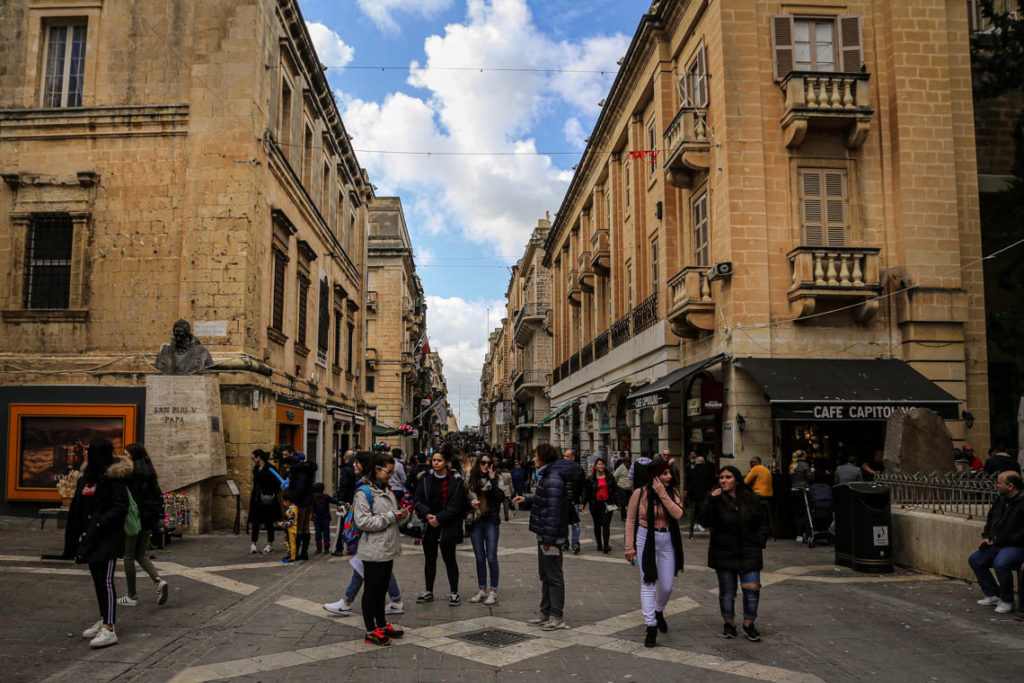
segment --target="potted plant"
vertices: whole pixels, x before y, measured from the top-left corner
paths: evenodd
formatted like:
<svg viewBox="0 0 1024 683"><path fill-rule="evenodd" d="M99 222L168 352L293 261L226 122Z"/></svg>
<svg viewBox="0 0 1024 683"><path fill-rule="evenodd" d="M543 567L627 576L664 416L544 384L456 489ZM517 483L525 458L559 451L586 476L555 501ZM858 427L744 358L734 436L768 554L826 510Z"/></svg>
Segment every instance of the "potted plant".
<svg viewBox="0 0 1024 683"><path fill-rule="evenodd" d="M71 470L66 474L58 477L56 483L56 488L62 499L62 508L68 508L76 491L78 481L82 473L78 470Z"/></svg>

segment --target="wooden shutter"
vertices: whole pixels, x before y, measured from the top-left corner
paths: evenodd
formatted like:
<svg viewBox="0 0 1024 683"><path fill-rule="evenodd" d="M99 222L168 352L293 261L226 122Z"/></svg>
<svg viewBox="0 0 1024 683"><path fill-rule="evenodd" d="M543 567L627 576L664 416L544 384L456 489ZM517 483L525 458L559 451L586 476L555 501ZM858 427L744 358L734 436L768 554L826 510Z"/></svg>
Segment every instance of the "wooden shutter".
<svg viewBox="0 0 1024 683"><path fill-rule="evenodd" d="M818 170L805 170L800 170L800 195L802 207L803 237L804 246L824 246L824 202L823 173Z"/></svg>
<svg viewBox="0 0 1024 683"><path fill-rule="evenodd" d="M272 321L271 326L279 332L283 332L284 292L287 258L280 250L273 249L274 267L273 300Z"/></svg>
<svg viewBox="0 0 1024 683"><path fill-rule="evenodd" d="M838 48L840 60L839 69L844 72L859 72L863 64L863 48L862 17L858 15L852 16L842 16L838 18Z"/></svg>
<svg viewBox="0 0 1024 683"><path fill-rule="evenodd" d="M839 170L824 170L825 218L827 229L827 246L834 247L847 246L847 209L848 203L846 175L845 171Z"/></svg>
<svg viewBox="0 0 1024 683"><path fill-rule="evenodd" d="M692 98L693 89L692 82L692 74L686 72L681 75L678 80L678 91L680 99L680 107L690 107L694 106Z"/></svg>
<svg viewBox="0 0 1024 683"><path fill-rule="evenodd" d="M794 62L794 48L793 43L794 27L794 20L792 15L772 15L771 20L771 33L773 56L773 73L775 81L781 81L793 70Z"/></svg>
<svg viewBox="0 0 1024 683"><path fill-rule="evenodd" d="M694 106L701 107L708 107L709 97L707 80L706 54L704 45L701 45L697 55L694 81L693 86L694 98Z"/></svg>

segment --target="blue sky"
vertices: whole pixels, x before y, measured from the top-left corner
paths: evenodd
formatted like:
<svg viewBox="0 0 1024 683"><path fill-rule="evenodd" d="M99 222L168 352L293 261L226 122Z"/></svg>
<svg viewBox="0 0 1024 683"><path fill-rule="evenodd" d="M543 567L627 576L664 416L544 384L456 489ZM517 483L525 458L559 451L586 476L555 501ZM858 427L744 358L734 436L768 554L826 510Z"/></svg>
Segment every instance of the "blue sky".
<svg viewBox="0 0 1024 683"><path fill-rule="evenodd" d="M614 77L617 59L623 56L639 20L651 3L647 0L300 0L301 9L333 89L357 154L380 195L401 196L417 258L417 267L428 297L428 335L445 364L450 400L462 426L475 424L480 372L489 329L500 322L509 274L538 219L557 210L576 163ZM395 152L433 152L430 156Z"/></svg>

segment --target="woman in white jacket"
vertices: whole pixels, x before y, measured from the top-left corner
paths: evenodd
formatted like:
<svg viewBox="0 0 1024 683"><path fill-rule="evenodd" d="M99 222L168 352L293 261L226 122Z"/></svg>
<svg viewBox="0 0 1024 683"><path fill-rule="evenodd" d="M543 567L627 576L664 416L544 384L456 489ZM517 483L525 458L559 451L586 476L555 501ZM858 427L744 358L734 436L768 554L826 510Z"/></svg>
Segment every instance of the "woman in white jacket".
<svg viewBox="0 0 1024 683"><path fill-rule="evenodd" d="M386 621L385 608L388 587L395 558L401 554L398 526L408 518L408 510L400 508L388 484L394 472L395 464L394 458L388 454L378 454L375 459L373 473L364 472L364 479L370 483L357 488L353 501L354 521L361 534L357 554L363 565L364 586L361 605L366 628L365 643L377 645L389 645L393 639L402 637L405 632Z"/></svg>

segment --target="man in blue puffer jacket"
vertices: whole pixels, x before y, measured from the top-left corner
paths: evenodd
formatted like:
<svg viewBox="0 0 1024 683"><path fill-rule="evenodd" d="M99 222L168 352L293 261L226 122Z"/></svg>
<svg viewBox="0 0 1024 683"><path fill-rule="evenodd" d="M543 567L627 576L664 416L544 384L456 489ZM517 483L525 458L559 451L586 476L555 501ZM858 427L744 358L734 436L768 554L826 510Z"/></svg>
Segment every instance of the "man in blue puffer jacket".
<svg viewBox="0 0 1024 683"><path fill-rule="evenodd" d="M530 510L529 530L538 536L538 564L542 590L540 614L528 623L542 626L542 630L549 631L568 628L564 620L563 610L565 600L562 547L568 536L568 526L570 522L570 508L577 493L574 489L577 467L574 462L562 459L555 447L549 444L540 444L535 451L534 460L540 479L534 494L528 497L518 496L511 502Z"/></svg>

